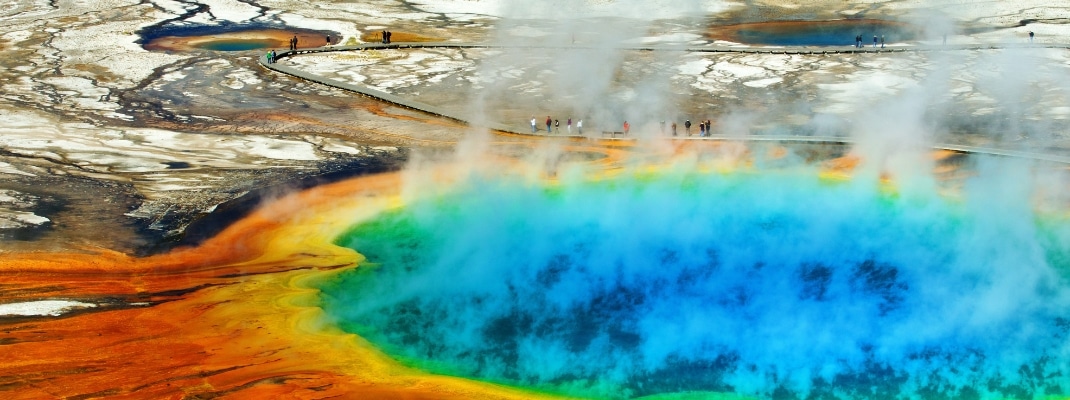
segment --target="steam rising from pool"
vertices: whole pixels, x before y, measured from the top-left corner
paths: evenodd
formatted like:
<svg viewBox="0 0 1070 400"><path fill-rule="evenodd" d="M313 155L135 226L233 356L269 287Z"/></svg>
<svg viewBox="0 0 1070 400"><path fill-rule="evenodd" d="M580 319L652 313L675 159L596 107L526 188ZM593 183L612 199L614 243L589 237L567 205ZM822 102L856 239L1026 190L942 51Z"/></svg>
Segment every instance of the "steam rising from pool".
<svg viewBox="0 0 1070 400"><path fill-rule="evenodd" d="M980 121L969 130L995 135L1057 131L1000 107L1021 104L1033 86L1063 88L1063 68L1033 68L1049 64L1042 53L1010 50L977 57L975 71L999 71L1016 78L985 79L977 89L1013 126L990 130L985 118L955 119L950 111L973 108L949 102L957 61L939 54L926 58L930 66L901 80L894 69L874 68L866 79L844 78L843 109L788 92L767 110L729 109L714 111L717 135L746 138L765 119L776 125L799 110L814 115L805 131L853 139L851 154L862 160L850 181L827 181L801 158L746 172L706 173L690 167L590 181L562 167L559 184L531 178L555 169L569 142L547 142L532 152L527 173L484 172L500 165L485 162L493 140L478 128L457 147L456 162L474 173L468 178L433 187L438 166L416 160L408 171L412 195L404 207L362 224L337 241L367 256L369 262L322 285L324 308L344 329L359 334L403 362L427 370L578 396L617 398L673 393L722 392L766 398L913 398L1030 397L1070 393L1070 350L1065 333L1070 326L1070 230L1064 216L1039 215L1034 199L1039 183L1026 163L983 159L963 187L950 189L932 177L931 143L961 121ZM658 139L660 122L700 118L674 103L673 76L689 55L672 52L646 54L650 72L630 68L621 46L647 43L658 12L699 26L703 2L679 0L657 11L600 2L509 3L490 41L503 47L481 64L472 85L476 95L468 109L473 127L502 115L526 128L528 118L583 119L590 137L630 121L638 141L625 169L678 150ZM1063 211L1065 179L1060 176L1050 188ZM658 43L687 45L687 35ZM620 75L629 75L629 87L615 84ZM645 15L592 18L634 11ZM891 176L895 184L881 185L879 176ZM787 124L772 131L796 132Z"/></svg>
<svg viewBox="0 0 1070 400"><path fill-rule="evenodd" d="M829 182L807 167L746 173L663 172L590 182L580 179L549 185L507 177L476 174L444 195L424 199L359 226L337 241L366 255L369 263L323 286L325 307L345 329L358 333L405 362L424 369L573 395L617 398L690 391L715 391L767 397L789 394L819 398L945 398L999 395L1022 398L1070 392L1070 281L1070 228L1065 221L1038 215L1029 201L1029 169L1007 161L987 160L959 197L946 197L927 189L898 191L865 179Z"/></svg>

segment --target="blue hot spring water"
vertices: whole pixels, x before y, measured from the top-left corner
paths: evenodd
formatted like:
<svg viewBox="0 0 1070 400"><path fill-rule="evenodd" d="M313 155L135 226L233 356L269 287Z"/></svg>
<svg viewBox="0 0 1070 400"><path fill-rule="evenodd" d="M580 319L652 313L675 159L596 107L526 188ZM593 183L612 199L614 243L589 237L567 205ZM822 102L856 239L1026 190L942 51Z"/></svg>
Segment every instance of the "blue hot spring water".
<svg viewBox="0 0 1070 400"><path fill-rule="evenodd" d="M835 399L1033 398L1070 393L1070 229L1064 219L1038 215L1025 192L975 179L966 183L962 198L883 188L872 180L824 181L812 173L671 174L544 186L511 179L480 178L458 185L450 195L418 201L353 228L337 242L367 255L367 263L323 285L323 306L343 329L360 334L403 362L422 369L568 395L602 398L625 398L658 395Z"/></svg>
<svg viewBox="0 0 1070 400"><path fill-rule="evenodd" d="M733 39L743 43L752 44L784 46L853 46L857 35L862 35L864 45L871 46L873 36L884 36L888 43L912 41L918 38L918 29L909 25L877 20L833 20L831 21L799 21L741 24L732 30Z"/></svg>

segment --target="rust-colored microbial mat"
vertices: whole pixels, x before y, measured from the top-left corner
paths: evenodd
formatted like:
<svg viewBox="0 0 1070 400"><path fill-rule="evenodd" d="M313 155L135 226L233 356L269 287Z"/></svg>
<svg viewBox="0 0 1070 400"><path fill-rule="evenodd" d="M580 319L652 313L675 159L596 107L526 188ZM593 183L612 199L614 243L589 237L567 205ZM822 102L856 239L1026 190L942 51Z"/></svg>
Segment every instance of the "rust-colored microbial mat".
<svg viewBox="0 0 1070 400"><path fill-rule="evenodd" d="M74 298L89 301L111 301L115 304L73 313L64 318L24 318L3 320L0 338L0 388L7 399L67 397L166 398L323 398L341 394L345 397L423 399L530 398L533 394L455 378L433 376L402 367L351 334L324 327L309 282L361 260L355 252L329 244L332 237L353 222L373 214L397 200L398 174L387 174L336 183L278 199L198 247L141 259L107 252L96 254L11 254L0 257L1 294L9 301L49 298Z"/></svg>

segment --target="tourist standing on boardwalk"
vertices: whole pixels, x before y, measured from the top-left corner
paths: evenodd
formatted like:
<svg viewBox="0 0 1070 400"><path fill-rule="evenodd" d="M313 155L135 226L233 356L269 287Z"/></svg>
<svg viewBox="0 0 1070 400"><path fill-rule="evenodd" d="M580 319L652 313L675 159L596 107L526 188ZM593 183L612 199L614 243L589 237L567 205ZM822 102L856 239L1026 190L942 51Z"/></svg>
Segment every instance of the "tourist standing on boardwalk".
<svg viewBox="0 0 1070 400"><path fill-rule="evenodd" d="M330 35L326 35L326 45L331 45L331 39Z"/></svg>
<svg viewBox="0 0 1070 400"><path fill-rule="evenodd" d="M548 134L552 134L552 121L549 115L547 118L545 122L547 128L547 132Z"/></svg>
<svg viewBox="0 0 1070 400"><path fill-rule="evenodd" d="M578 134L582 135L583 134L582 130L583 124L583 120L581 119L577 121L577 124Z"/></svg>
<svg viewBox="0 0 1070 400"><path fill-rule="evenodd" d="M705 125L704 123L700 122L699 126L700 132L700 137L704 137L706 136Z"/></svg>
<svg viewBox="0 0 1070 400"><path fill-rule="evenodd" d="M1034 37L1034 32L1030 31L1029 32L1029 43L1033 43Z"/></svg>
<svg viewBox="0 0 1070 400"><path fill-rule="evenodd" d="M570 136L571 134L572 120L570 116L567 121L567 131Z"/></svg>
<svg viewBox="0 0 1070 400"><path fill-rule="evenodd" d="M856 48L860 48L862 45L862 39L861 35L856 35L855 42L856 40Z"/></svg>
<svg viewBox="0 0 1070 400"><path fill-rule="evenodd" d="M711 121L707 119L705 122L707 136L712 136Z"/></svg>
<svg viewBox="0 0 1070 400"><path fill-rule="evenodd" d="M677 125L674 120L671 124L671 132L672 136L677 136Z"/></svg>
<svg viewBox="0 0 1070 400"><path fill-rule="evenodd" d="M628 122L626 121L624 121L623 126L623 130L624 136L628 136L630 128L630 126Z"/></svg>
<svg viewBox="0 0 1070 400"><path fill-rule="evenodd" d="M536 119L533 115L530 120L531 130L533 134L537 132L536 121Z"/></svg>
<svg viewBox="0 0 1070 400"><path fill-rule="evenodd" d="M295 35L290 41L290 50L296 50L298 42L298 39L296 33Z"/></svg>
<svg viewBox="0 0 1070 400"><path fill-rule="evenodd" d="M554 127L556 132L560 133L560 125L559 120L555 119L554 122Z"/></svg>
<svg viewBox="0 0 1070 400"><path fill-rule="evenodd" d="M685 120L684 127L685 125L685 132L688 137L690 137L690 128L692 124L691 124L690 120Z"/></svg>
<svg viewBox="0 0 1070 400"><path fill-rule="evenodd" d="M875 34L873 37L873 48L877 48L878 38Z"/></svg>
<svg viewBox="0 0 1070 400"><path fill-rule="evenodd" d="M885 40L884 35L881 35L881 47L882 49L885 48Z"/></svg>

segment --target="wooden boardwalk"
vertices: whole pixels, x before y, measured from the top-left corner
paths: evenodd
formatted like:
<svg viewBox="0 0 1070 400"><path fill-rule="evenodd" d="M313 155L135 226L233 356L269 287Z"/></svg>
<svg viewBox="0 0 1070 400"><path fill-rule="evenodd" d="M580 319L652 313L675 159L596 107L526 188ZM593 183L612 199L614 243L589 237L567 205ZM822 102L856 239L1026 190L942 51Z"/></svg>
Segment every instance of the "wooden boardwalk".
<svg viewBox="0 0 1070 400"><path fill-rule="evenodd" d="M1033 44L1005 44L940 45L916 45L879 48L846 46L838 47L760 47L738 46L618 46L613 49L628 51L763 54L813 55L842 54L865 54L960 51L1003 49L1041 49L1045 48L1070 49L1070 43L1064 44L1039 43ZM265 53L258 58L260 65L267 69L331 87L337 88L405 108L415 110L469 125L467 118L444 109L361 85L356 85L317 75L277 63L270 63ZM329 46L277 52L277 60L301 55L334 52L345 52L386 49L420 49L424 48L487 49L508 47L499 45L450 42L407 42L386 44L375 43L347 46ZM849 137L835 137L780 135L727 136L694 137L666 136L657 139L686 141L698 140L791 142L800 143L829 143L848 144L854 141ZM1034 159L1059 163L1070 164L1070 155L948 144L934 144L932 148L967 153L979 153L1010 157ZM638 140L634 137L606 138L596 136L532 134L500 123L480 123L481 127L500 132L544 138L584 139L593 140ZM533 49L596 49L588 46L524 46Z"/></svg>

